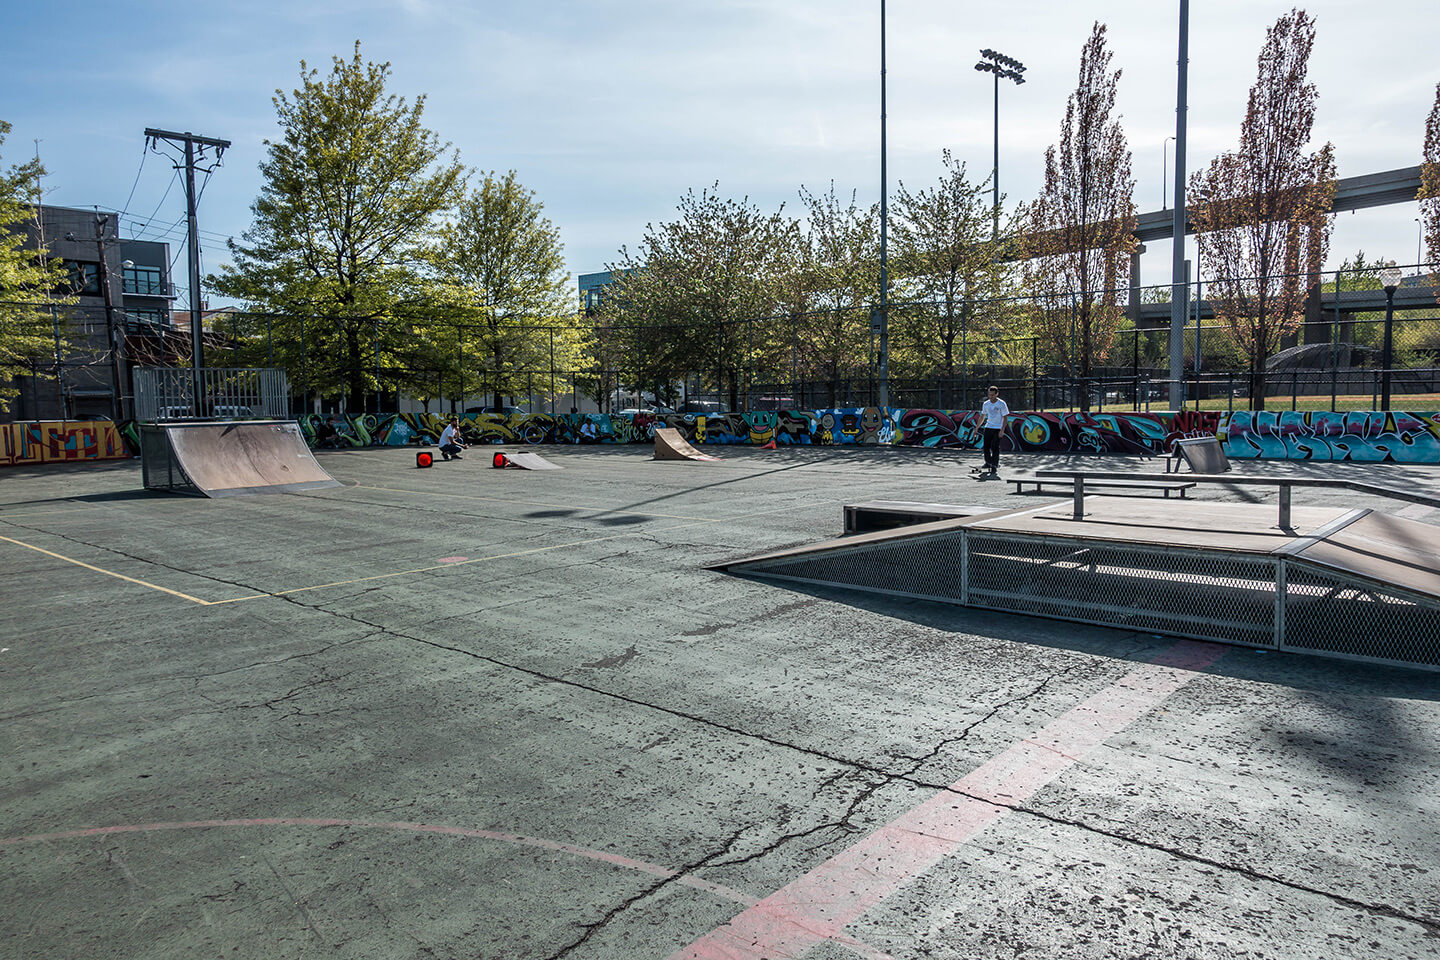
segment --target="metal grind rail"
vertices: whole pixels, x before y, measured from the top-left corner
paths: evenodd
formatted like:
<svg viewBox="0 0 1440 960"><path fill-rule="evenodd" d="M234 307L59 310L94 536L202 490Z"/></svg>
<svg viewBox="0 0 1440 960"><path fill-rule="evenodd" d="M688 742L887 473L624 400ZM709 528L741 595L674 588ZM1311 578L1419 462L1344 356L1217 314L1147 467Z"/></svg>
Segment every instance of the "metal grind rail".
<svg viewBox="0 0 1440 960"><path fill-rule="evenodd" d="M1278 487L1278 527L1283 530L1291 530L1291 490L1295 486L1335 489L1345 489L1440 508L1440 495L1421 493L1392 486L1338 478L1310 478L1221 475L1209 475L1185 474L1187 482L1233 485ZM1133 480L1142 475L1132 472L1053 469L1035 470L1035 476L1073 480L1073 520L1084 520L1084 496L1086 480Z"/></svg>

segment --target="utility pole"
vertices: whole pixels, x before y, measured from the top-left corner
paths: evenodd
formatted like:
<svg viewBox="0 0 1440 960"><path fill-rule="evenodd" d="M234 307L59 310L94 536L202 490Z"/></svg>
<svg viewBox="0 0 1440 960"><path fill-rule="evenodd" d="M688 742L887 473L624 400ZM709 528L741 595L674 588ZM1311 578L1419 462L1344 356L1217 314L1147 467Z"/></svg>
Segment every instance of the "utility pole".
<svg viewBox="0 0 1440 960"><path fill-rule="evenodd" d="M98 279L101 289L105 314L105 324L112 379L112 417L117 422L123 419L119 351L116 340L113 297L107 261L106 240L105 233L109 220L109 215L97 214L95 219L96 227L96 242L99 259L98 268Z"/></svg>
<svg viewBox="0 0 1440 960"><path fill-rule="evenodd" d="M1183 340L1187 304L1189 299L1185 254L1187 215L1185 191L1186 153L1189 0L1179 0L1179 26L1175 169L1175 206L1172 217L1172 236L1173 240L1171 314L1169 351L1170 407L1178 412L1184 405L1183 356L1184 349Z"/></svg>
<svg viewBox="0 0 1440 960"><path fill-rule="evenodd" d="M199 247L197 229L197 199L194 179L197 143L202 157L206 146L214 149L217 163L230 145L230 141L162 130L147 128L145 134L147 141L156 142L163 140L184 148L185 156L184 166L185 172L187 225L189 304L191 323L193 415L202 416L201 405L203 394L202 373L203 359Z"/></svg>

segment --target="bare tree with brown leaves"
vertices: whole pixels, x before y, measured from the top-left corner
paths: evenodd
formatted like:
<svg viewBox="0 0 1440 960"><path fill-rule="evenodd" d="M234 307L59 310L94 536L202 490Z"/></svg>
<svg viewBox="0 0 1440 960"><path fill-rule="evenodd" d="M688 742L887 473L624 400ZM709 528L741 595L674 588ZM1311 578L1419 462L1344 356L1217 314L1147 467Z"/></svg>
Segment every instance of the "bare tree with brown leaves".
<svg viewBox="0 0 1440 960"><path fill-rule="evenodd" d="M1189 193L1196 199L1190 215L1196 227L1201 265L1216 312L1250 356L1252 406L1264 409L1266 362L1303 320L1306 291L1315 282L1328 248L1336 173L1332 144L1308 153L1318 92L1307 80L1308 61L1315 39L1314 21L1302 10L1294 9L1271 26L1258 59L1258 78L1251 90L1237 150L1217 157L1208 168L1191 176Z"/></svg>
<svg viewBox="0 0 1440 960"><path fill-rule="evenodd" d="M1440 84L1437 84L1434 104L1427 120L1425 134L1421 172L1422 183L1419 194L1422 229L1425 242L1427 262L1433 264L1440 256ZM1432 283L1440 287L1440 271L1431 270Z"/></svg>
<svg viewBox="0 0 1440 960"><path fill-rule="evenodd" d="M1072 313L1065 308L1073 301L1073 324L1078 327L1081 379L1089 378L1093 359L1106 356L1123 317L1118 292L1127 285L1130 253L1134 247L1135 212L1130 152L1118 119L1112 117L1120 70L1108 70L1112 55L1106 44L1106 25L1097 22L1082 50L1077 88L1068 99L1058 152L1055 147L1047 148L1045 185L1041 196L1020 213L1026 284L1037 295L1037 332L1055 353L1067 353ZM1082 410L1089 407L1088 389L1082 392Z"/></svg>

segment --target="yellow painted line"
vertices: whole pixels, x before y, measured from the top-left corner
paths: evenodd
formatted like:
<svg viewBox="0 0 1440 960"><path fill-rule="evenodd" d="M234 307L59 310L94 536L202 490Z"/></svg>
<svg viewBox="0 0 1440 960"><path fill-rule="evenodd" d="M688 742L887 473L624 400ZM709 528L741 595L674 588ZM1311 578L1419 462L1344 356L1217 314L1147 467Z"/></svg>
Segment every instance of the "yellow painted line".
<svg viewBox="0 0 1440 960"><path fill-rule="evenodd" d="M718 523L720 519L618 510L613 510L608 508L573 504L563 504L507 498L452 494L439 492L412 490L405 490L357 483L355 488L393 492L401 494L519 504L611 514L691 521L699 523Z"/></svg>
<svg viewBox="0 0 1440 960"><path fill-rule="evenodd" d="M14 519L41 516L52 516L56 514L70 514L76 509L98 509L94 506L89 504L76 504L76 506L65 510L35 511L37 512L10 514L0 513L0 520L8 521Z"/></svg>
<svg viewBox="0 0 1440 960"><path fill-rule="evenodd" d="M175 596L200 605L209 605L209 602L184 593L112 571L87 563L8 537L0 536L0 540L35 551L48 556L89 570L157 591Z"/></svg>
<svg viewBox="0 0 1440 960"><path fill-rule="evenodd" d="M517 557L612 540L638 535L638 530L625 533L482 557L448 563L438 564L407 570L272 592L261 593L217 601L199 601L207 605L218 605L265 598L281 597L300 592L350 585L459 567L494 560Z"/></svg>

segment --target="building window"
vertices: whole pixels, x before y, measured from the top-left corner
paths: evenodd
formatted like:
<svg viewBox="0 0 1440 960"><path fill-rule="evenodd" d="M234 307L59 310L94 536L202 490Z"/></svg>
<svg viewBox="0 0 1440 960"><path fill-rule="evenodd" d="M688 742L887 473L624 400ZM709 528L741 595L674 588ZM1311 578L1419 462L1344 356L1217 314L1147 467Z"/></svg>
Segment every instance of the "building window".
<svg viewBox="0 0 1440 960"><path fill-rule="evenodd" d="M95 262L64 260L63 264L67 279L58 293L66 295L102 296L99 278L99 263Z"/></svg>
<svg viewBox="0 0 1440 960"><path fill-rule="evenodd" d="M125 312L127 331L135 333L150 333L157 334L161 332L165 325L165 316L163 311L157 308L127 308Z"/></svg>
<svg viewBox="0 0 1440 960"><path fill-rule="evenodd" d="M158 267L138 266L124 267L124 293L129 294L147 296L164 296L166 292L164 288L162 269Z"/></svg>

